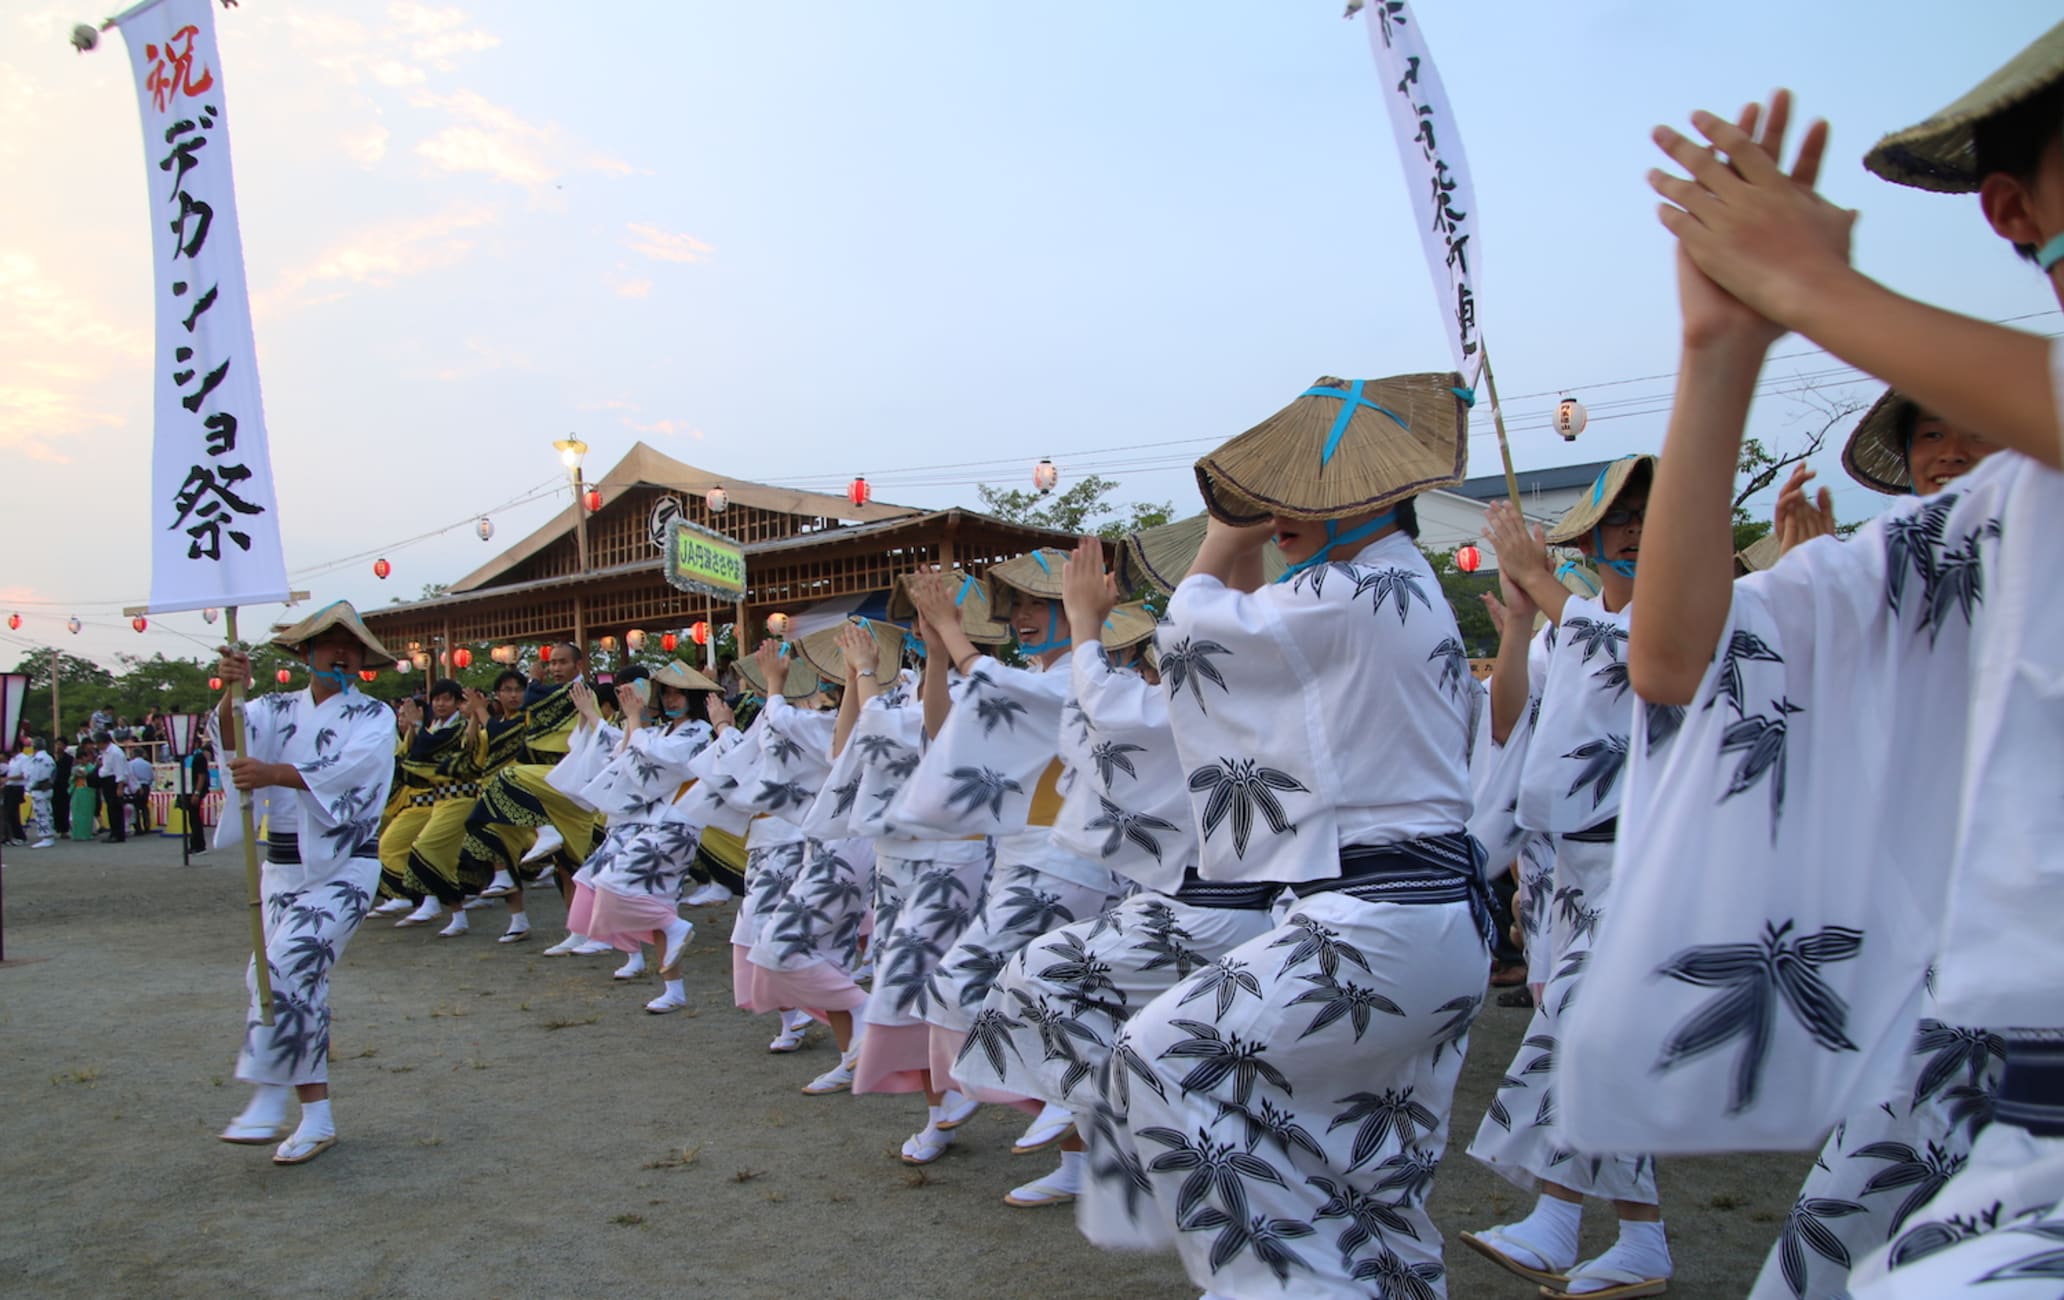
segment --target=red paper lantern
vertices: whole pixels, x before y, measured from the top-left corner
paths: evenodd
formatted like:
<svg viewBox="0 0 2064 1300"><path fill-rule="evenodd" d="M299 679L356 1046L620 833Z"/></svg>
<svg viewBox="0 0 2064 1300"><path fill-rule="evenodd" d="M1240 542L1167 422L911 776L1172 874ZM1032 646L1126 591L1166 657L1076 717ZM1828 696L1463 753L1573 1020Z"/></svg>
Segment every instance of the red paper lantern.
<svg viewBox="0 0 2064 1300"><path fill-rule="evenodd" d="M463 669L470 667L473 659L472 652L467 648L462 646L451 651L449 658L451 664L456 668Z"/></svg>
<svg viewBox="0 0 2064 1300"><path fill-rule="evenodd" d="M22 619L19 613L12 613L8 619L8 627L12 630L18 630L22 623Z"/></svg>
<svg viewBox="0 0 2064 1300"><path fill-rule="evenodd" d="M220 691L223 686L223 680L219 677L210 677L208 680L208 686L211 691Z"/></svg>
<svg viewBox="0 0 2064 1300"><path fill-rule="evenodd" d="M391 566L385 558L375 560L372 570L377 579L385 580L391 574Z"/></svg>
<svg viewBox="0 0 2064 1300"><path fill-rule="evenodd" d="M132 629L139 634L145 632L148 626L148 620L142 616L132 618L131 623Z"/></svg>
<svg viewBox="0 0 2064 1300"><path fill-rule="evenodd" d="M673 652L678 644L678 637L672 631L663 634L660 640L661 649L665 652Z"/></svg>
<svg viewBox="0 0 2064 1300"><path fill-rule="evenodd" d="M1481 559L1479 548L1472 544L1461 546L1456 552L1454 557L1456 568L1465 573L1473 573L1480 567Z"/></svg>
<svg viewBox="0 0 2064 1300"><path fill-rule="evenodd" d="M288 684L291 680L292 673L287 668L282 668L277 671L276 677L277 682L283 685Z"/></svg>
<svg viewBox="0 0 2064 1300"><path fill-rule="evenodd" d="M709 622L699 621L692 625L690 632L692 641L698 646L704 646L708 644L711 632L711 628Z"/></svg>
<svg viewBox="0 0 2064 1300"><path fill-rule="evenodd" d="M864 476L857 476L848 487L847 495L852 504L856 506L865 506L871 500L871 490Z"/></svg>
<svg viewBox="0 0 2064 1300"><path fill-rule="evenodd" d="M592 514L598 512L601 508L603 500L602 495L598 488L589 488L583 498L587 511Z"/></svg>
<svg viewBox="0 0 2064 1300"><path fill-rule="evenodd" d="M377 670L368 668L360 670L358 675L363 682L370 683L376 680L378 676Z"/></svg>

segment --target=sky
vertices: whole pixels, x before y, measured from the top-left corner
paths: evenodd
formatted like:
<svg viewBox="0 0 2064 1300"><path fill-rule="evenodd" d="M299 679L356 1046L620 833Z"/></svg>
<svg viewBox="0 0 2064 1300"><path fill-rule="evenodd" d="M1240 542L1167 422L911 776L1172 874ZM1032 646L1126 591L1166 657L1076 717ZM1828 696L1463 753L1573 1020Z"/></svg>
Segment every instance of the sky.
<svg viewBox="0 0 2064 1300"><path fill-rule="evenodd" d="M1284 405L1320 374L1367 377L1450 366L1366 36L1336 0L994 3L924 0L806 6L674 0L601 7L532 0L448 6L405 0L246 0L217 18L245 253L290 578L316 597L376 606L466 574L566 504L553 439L580 436L599 475L638 442L727 476L834 491L865 473L879 502L975 506L977 483L1024 487L1038 458L1119 480L1116 499L1198 507L1191 461ZM2055 22L2052 4L1998 0L1957 10L1905 0L1415 4L1463 130L1479 206L1478 300L1520 469L1659 448L1678 354L1671 248L1643 174L1659 161L1648 128L1786 87L1834 128L1823 192L1862 213L1853 256L1862 270L1914 296L2051 335L2064 329L2046 284L1985 229L1974 200L1890 187L1859 166L1871 141L1946 104ZM9 543L0 552L0 610L24 617L0 653L46 644L92 656L200 653L214 639L197 612L163 616L137 636L119 610L148 592L151 282L141 131L119 36L80 56L65 35L99 13L39 0L1 0L0 447ZM1778 345L1751 433L1783 445L1879 389L1793 337ZM1844 519L1883 508L1835 463L1846 420L1816 463ZM1593 411L1582 439L1566 446L1547 427L1564 392ZM1470 472L1497 471L1496 442L1480 409Z"/></svg>

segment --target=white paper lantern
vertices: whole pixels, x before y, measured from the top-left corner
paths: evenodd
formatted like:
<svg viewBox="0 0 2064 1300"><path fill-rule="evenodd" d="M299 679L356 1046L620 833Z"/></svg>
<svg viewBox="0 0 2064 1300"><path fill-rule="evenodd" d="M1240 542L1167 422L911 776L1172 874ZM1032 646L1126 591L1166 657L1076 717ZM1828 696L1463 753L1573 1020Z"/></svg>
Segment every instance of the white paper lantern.
<svg viewBox="0 0 2064 1300"><path fill-rule="evenodd" d="M484 542L489 541L494 533L494 526L492 520L484 514L477 522L475 531L478 538Z"/></svg>
<svg viewBox="0 0 2064 1300"><path fill-rule="evenodd" d="M711 487L705 496L705 504L709 512L713 514L722 514L728 507L728 495L721 485Z"/></svg>
<svg viewBox="0 0 2064 1300"><path fill-rule="evenodd" d="M1036 488L1042 496L1051 492L1058 483L1058 470L1050 458L1042 458L1035 467L1033 479Z"/></svg>
<svg viewBox="0 0 2064 1300"><path fill-rule="evenodd" d="M1559 401L1554 420L1555 431L1566 441L1574 441L1586 427L1588 415L1583 404L1573 397L1564 397Z"/></svg>

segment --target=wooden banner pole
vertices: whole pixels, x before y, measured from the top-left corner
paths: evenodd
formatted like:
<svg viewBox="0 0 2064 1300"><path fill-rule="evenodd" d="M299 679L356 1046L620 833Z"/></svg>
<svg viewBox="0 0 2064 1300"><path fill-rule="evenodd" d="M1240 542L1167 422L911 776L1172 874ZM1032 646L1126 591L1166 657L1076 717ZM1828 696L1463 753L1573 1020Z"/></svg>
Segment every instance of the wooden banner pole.
<svg viewBox="0 0 2064 1300"><path fill-rule="evenodd" d="M250 913L251 940L261 1024L270 1027L273 1023L273 1004L262 903L261 871L249 792L239 791L238 803ZM244 679L238 678L229 684L229 708L224 737L230 765L244 756L242 714L246 685ZM238 631L238 607L229 605L224 611L228 640L232 649L245 652Z"/></svg>

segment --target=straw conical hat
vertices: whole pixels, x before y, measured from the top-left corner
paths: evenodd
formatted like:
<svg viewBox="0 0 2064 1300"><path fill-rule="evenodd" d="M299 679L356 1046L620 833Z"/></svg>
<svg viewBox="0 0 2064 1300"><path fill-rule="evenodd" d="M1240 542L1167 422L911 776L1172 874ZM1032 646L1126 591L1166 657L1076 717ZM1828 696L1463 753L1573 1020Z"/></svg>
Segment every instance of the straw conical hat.
<svg viewBox="0 0 2064 1300"><path fill-rule="evenodd" d="M1548 545L1568 546L1590 535L1623 492L1633 483L1652 483L1657 457L1647 454L1634 454L1610 462L1596 479L1589 494L1570 510L1545 534Z"/></svg>
<svg viewBox="0 0 2064 1300"><path fill-rule="evenodd" d="M689 691L707 691L720 692L722 688L715 682L683 661L673 660L660 670L651 675L651 680L658 685Z"/></svg>
<svg viewBox="0 0 2064 1300"><path fill-rule="evenodd" d="M821 688L814 672L805 661L791 655L784 685L784 697L792 700L806 698L817 693ZM740 674L757 694L763 696L769 695L766 680L756 660L750 656L742 656L735 662Z"/></svg>
<svg viewBox="0 0 2064 1300"><path fill-rule="evenodd" d="M1772 567L1782 555L1781 545L1776 534L1772 532L1765 535L1749 546L1737 552L1735 558L1746 573L1762 572Z"/></svg>
<svg viewBox="0 0 2064 1300"><path fill-rule="evenodd" d="M1127 534L1120 545L1114 567L1120 592L1131 592L1150 586L1165 593L1172 592L1187 574L1204 537L1210 515L1199 515ZM1273 540L1264 546L1262 559L1264 579L1273 582L1289 566Z"/></svg>
<svg viewBox="0 0 2064 1300"><path fill-rule="evenodd" d="M1979 85L1921 123L1885 136L1865 156L1864 165L1882 178L1906 186L1947 193L1974 192L1980 187L1974 130L1979 123L2023 103L2064 79L2064 22L2046 32Z"/></svg>
<svg viewBox="0 0 2064 1300"><path fill-rule="evenodd" d="M1233 524L1252 524L1274 515L1320 521L1376 512L1423 491L1460 484L1466 472L1468 404L1457 395L1462 379L1453 373L1421 373L1364 381L1323 377L1281 411L1198 460L1195 469L1204 502L1212 515Z"/></svg>
<svg viewBox="0 0 2064 1300"><path fill-rule="evenodd" d="M1911 432L1913 420L1921 414L1918 403L1889 388L1864 415L1850 435L1842 450L1842 466L1852 479L1873 491L1899 497L1912 494L1912 481L1906 459L1905 434Z"/></svg>
<svg viewBox="0 0 2064 1300"><path fill-rule="evenodd" d="M848 624L840 623L804 637L797 645L802 660L826 681L841 682L845 681L845 657L838 643L839 635ZM878 647L880 664L892 674L900 662L905 633L899 626L881 620L859 619Z"/></svg>
<svg viewBox="0 0 2064 1300"><path fill-rule="evenodd" d="M978 644L999 645L1011 640L1010 630L993 617L989 590L984 581L956 567L942 571L961 611L963 631L970 641ZM891 591L888 603L888 613L891 619L914 622L916 610L907 592L908 575L899 575Z"/></svg>
<svg viewBox="0 0 2064 1300"><path fill-rule="evenodd" d="M395 658L367 628L350 602L340 600L327 605L299 622L276 630L272 644L297 657L306 658L307 645L323 633L338 628L348 631L366 647L364 666L370 668L390 666L396 662Z"/></svg>
<svg viewBox="0 0 2064 1300"><path fill-rule="evenodd" d="M1595 569L1577 559L1567 559L1558 565L1556 571L1557 580L1570 593L1587 599L1596 597L1602 592L1602 583Z"/></svg>
<svg viewBox="0 0 2064 1300"><path fill-rule="evenodd" d="M1118 605L1113 608L1097 639L1109 651L1123 650L1150 640L1157 626L1157 621L1140 601Z"/></svg>
<svg viewBox="0 0 2064 1300"><path fill-rule="evenodd" d="M1023 595L1037 600L1058 601L1062 599L1063 572L1070 553L1059 548L1045 547L1019 555L989 568L986 576L991 585L993 597L1009 594ZM1008 589L1008 593L999 593L994 590L999 586ZM1006 603L1001 599L994 599L996 605Z"/></svg>

